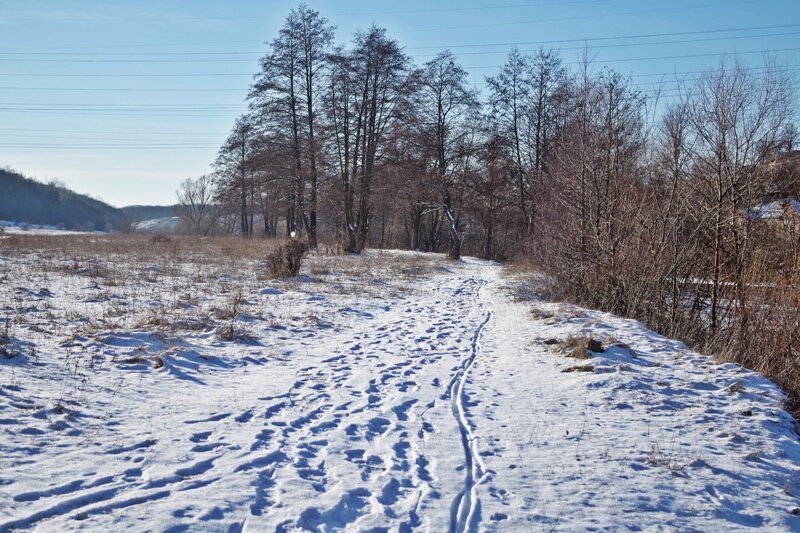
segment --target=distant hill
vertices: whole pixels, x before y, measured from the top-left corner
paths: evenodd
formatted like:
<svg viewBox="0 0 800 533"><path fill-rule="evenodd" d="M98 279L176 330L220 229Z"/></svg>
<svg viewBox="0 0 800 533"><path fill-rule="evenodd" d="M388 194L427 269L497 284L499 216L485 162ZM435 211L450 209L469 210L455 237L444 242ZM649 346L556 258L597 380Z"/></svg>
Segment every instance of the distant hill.
<svg viewBox="0 0 800 533"><path fill-rule="evenodd" d="M54 226L72 230L110 230L119 227L125 218L121 210L88 196L76 193L57 182L43 183L7 169L0 169L0 220L8 220L23 223Z"/></svg>
<svg viewBox="0 0 800 533"><path fill-rule="evenodd" d="M176 216L176 206L159 206L139 205L117 208L89 196L76 193L57 181L45 183L29 178L9 169L0 169L0 220L14 221L23 224L51 226L72 230L91 231L123 230L137 223L157 219L171 219Z"/></svg>
<svg viewBox="0 0 800 533"><path fill-rule="evenodd" d="M171 218L176 216L177 206L160 206L138 205L122 207L121 210L129 221L134 224L139 222L156 219Z"/></svg>

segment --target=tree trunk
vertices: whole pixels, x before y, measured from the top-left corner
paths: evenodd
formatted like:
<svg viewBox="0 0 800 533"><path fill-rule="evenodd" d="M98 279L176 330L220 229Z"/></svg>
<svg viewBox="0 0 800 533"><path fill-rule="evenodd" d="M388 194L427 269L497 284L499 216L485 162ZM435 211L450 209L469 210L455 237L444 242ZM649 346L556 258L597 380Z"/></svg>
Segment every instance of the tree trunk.
<svg viewBox="0 0 800 533"><path fill-rule="evenodd" d="M453 210L450 195L449 193L445 193L443 201L444 205L445 214L447 218L450 232L450 243L448 257L451 259L457 260L461 258L461 252L462 238L458 230L458 221Z"/></svg>

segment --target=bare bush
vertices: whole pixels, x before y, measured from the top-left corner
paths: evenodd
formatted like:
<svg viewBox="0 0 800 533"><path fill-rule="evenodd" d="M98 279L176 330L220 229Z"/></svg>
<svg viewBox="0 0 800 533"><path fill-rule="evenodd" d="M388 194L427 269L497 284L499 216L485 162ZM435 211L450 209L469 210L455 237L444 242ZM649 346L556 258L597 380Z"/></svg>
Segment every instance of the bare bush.
<svg viewBox="0 0 800 533"><path fill-rule="evenodd" d="M305 243L296 240L292 240L280 246L274 251L267 256L267 261L271 278L286 278L298 276L301 268L303 260L307 253L308 249Z"/></svg>
<svg viewBox="0 0 800 533"><path fill-rule="evenodd" d="M527 260L554 280L555 293L572 302L638 319L659 332L725 360L737 362L774 380L788 393L787 408L800 416L800 330L797 319L800 308L800 212L797 208L800 159L783 133L793 118L792 85L781 68L768 64L759 71L724 62L702 75L684 98L671 104L657 122L649 124L639 96L625 79L613 76L585 77L574 87L564 127L557 132L548 169L554 190L540 200L549 217L540 221Z"/></svg>

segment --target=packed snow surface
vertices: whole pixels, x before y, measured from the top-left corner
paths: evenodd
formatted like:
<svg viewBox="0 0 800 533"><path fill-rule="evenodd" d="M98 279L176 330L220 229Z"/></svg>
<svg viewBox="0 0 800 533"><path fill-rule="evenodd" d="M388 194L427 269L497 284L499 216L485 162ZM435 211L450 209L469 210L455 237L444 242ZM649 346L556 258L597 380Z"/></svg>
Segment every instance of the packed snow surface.
<svg viewBox="0 0 800 533"><path fill-rule="evenodd" d="M781 393L771 382L731 364L720 365L627 319L524 297L526 285L495 264L470 259L457 263L426 255L422 268L413 254L371 255L395 265L411 264L401 275L356 280L332 267L297 280L238 284L236 271L218 276L212 285L242 289L229 316L203 317L220 296L171 285L193 277L185 273L171 277L157 266L142 266L140 289L124 290L76 271L47 275L28 288L12 275L3 294L27 305L27 318L6 336L8 356L0 358L0 529L148 531L672 531L799 530L800 449L791 418L780 407ZM90 335L85 326L96 318L136 305L145 305L153 319L111 327L108 319ZM579 334L599 338L608 349L581 360L568 357L562 342ZM185 315L180 323L164 325L167 304ZM346 258L353 269L368 258Z"/></svg>

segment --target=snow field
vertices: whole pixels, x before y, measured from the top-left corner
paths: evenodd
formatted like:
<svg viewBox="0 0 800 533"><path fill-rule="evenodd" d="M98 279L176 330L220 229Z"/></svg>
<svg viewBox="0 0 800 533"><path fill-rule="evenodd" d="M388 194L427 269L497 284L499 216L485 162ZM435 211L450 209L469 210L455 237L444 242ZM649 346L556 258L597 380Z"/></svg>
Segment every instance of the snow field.
<svg viewBox="0 0 800 533"><path fill-rule="evenodd" d="M797 529L800 448L790 417L780 409L780 392L768 381L732 365L719 365L630 321L573 307L515 298L521 283L495 264L472 260L452 264L439 256L395 252L354 257L312 256L301 279L265 282L258 261L177 255L163 259L119 257L79 259L59 253L45 259L39 252L0 253L0 306L10 318L15 357L0 360L0 530L307 531L399 531L678 530ZM621 343L587 360L570 359L555 342L580 334ZM563 372L578 365L592 365L589 372Z"/></svg>

